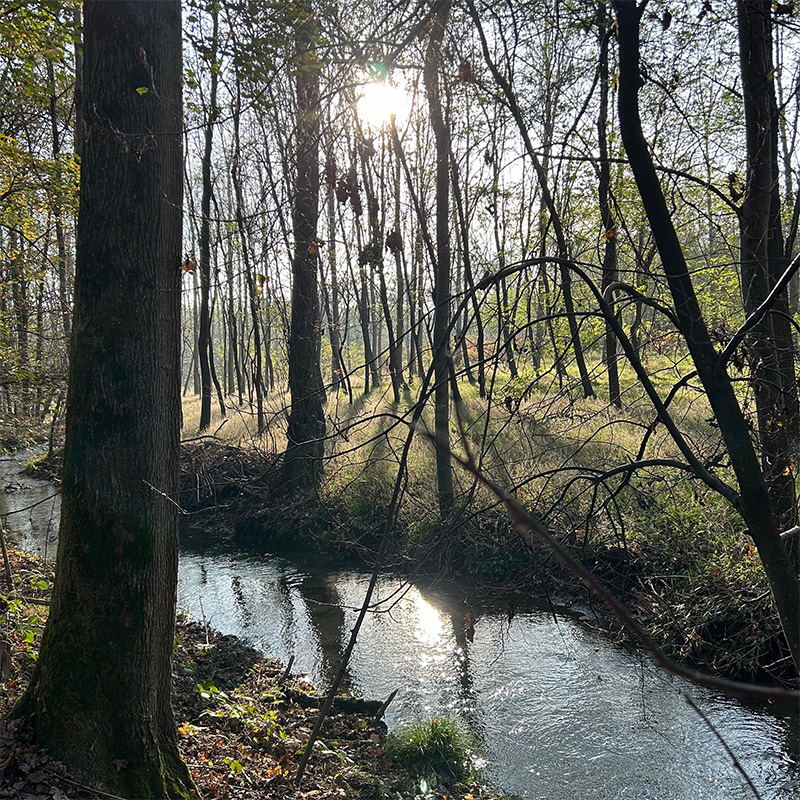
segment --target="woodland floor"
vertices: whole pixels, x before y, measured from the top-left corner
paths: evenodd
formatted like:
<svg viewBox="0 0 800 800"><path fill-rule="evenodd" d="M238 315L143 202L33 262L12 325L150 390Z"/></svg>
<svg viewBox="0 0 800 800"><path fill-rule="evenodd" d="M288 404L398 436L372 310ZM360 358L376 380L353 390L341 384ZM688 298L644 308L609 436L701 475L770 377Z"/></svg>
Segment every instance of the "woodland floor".
<svg viewBox="0 0 800 800"><path fill-rule="evenodd" d="M173 700L180 749L202 797L249 800L362 799L423 797L427 800L484 800L497 797L487 788L476 785L447 786L425 795L416 794L412 777L384 754L385 726L373 719L376 704L356 699L348 701L357 711L332 710L300 787L293 784L299 759L317 716L320 698L314 688L235 638L219 634L196 623L178 621L173 673ZM0 649L0 715L5 716L23 692L30 677L46 620L48 598L52 581L52 566L12 548L9 553L14 589L0 599L2 634ZM0 723L0 798L35 800L79 800L114 797L88 788L69 774L63 765L31 745L31 729L25 719Z"/></svg>

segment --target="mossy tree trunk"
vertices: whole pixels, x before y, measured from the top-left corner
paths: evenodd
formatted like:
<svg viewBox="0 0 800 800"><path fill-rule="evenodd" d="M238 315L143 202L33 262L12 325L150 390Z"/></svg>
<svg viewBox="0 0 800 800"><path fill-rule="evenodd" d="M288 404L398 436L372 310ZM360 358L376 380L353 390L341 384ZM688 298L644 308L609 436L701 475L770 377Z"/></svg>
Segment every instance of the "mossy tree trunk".
<svg viewBox="0 0 800 800"><path fill-rule="evenodd" d="M170 698L177 569L177 492L179 431L179 329L182 195L181 18L180 0L85 0L85 144L78 225L74 318L68 385L62 516L55 583L49 620L31 685L14 713L33 715L36 742L64 761L75 775L96 788L124 797L186 797L194 787L178 752Z"/></svg>

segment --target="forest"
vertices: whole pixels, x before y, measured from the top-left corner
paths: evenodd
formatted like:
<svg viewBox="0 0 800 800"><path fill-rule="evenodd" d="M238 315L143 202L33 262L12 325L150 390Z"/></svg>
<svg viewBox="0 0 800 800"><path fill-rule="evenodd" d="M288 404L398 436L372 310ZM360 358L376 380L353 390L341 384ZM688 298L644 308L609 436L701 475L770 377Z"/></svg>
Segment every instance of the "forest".
<svg viewBox="0 0 800 800"><path fill-rule="evenodd" d="M759 0L365 0L364 5L300 0L5 0L0 9L0 482L4 587L0 593L0 797L541 797L787 797L800 789L800 520L798 508L800 285L800 24L794 4ZM691 728L669 756L639 728L652 709ZM590 743L564 767L567 732L581 729ZM581 718L557 716L578 697L590 704ZM606 764L617 742L630 736L632 751ZM537 720L557 732L538 740ZM630 695L642 704L623 716Z"/></svg>

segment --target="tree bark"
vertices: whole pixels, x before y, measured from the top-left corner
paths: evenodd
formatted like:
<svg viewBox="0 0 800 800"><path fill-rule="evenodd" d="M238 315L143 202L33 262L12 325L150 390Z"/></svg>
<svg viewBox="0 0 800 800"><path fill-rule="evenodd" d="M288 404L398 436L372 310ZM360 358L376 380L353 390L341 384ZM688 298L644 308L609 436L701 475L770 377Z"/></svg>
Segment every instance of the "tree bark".
<svg viewBox="0 0 800 800"><path fill-rule="evenodd" d="M211 421L212 378L210 360L210 351L212 347L210 297L211 271L210 236L210 216L212 189L211 168L214 129L218 112L216 104L218 79L217 57L219 6L211 4L212 28L210 48L210 88L209 103L204 136L204 149L202 161L202 179L201 216L199 242L200 302L199 319L198 354L201 380L200 384L201 408L199 426L199 432L207 431Z"/></svg>
<svg viewBox="0 0 800 800"><path fill-rule="evenodd" d="M327 212L328 246L328 259L330 267L331 303L325 306L329 309L329 336L332 354L331 359L331 387L334 392L338 391L344 380L346 370L342 356L342 352L339 301L339 290L337 268L336 235L336 220L334 190L330 188L326 202Z"/></svg>
<svg viewBox="0 0 800 800"><path fill-rule="evenodd" d="M31 685L15 712L33 714L36 741L68 765L73 773L100 790L127 797L187 797L195 788L179 756L170 699L177 573L177 506L180 397L179 341L182 189L181 15L179 0L84 0L86 132L78 226L74 321L69 378L58 560L50 615Z"/></svg>
<svg viewBox="0 0 800 800"><path fill-rule="evenodd" d="M773 41L771 23L771 3L760 0L738 0L737 12L746 134L747 166L744 195L739 216L740 234L741 282L745 314L750 315L765 300L785 268L780 216L778 156L778 116L774 86ZM794 357L787 298L783 295L762 322L748 336L748 352L753 378L762 466L775 513L781 526L790 527L796 523L793 452L798 436L797 387L794 366Z"/></svg>
<svg viewBox="0 0 800 800"><path fill-rule="evenodd" d="M320 131L319 78L321 65L316 52L317 23L309 0L302 0L297 7L297 64L296 91L297 167L293 221L295 248L292 269L293 276L289 352L289 384L291 399L283 472L285 485L290 489L317 487L322 473L323 439L325 431L324 394L320 365L321 331L320 309L318 295L318 256L319 242L317 237L319 190L319 169L318 156Z"/></svg>
<svg viewBox="0 0 800 800"><path fill-rule="evenodd" d="M450 285L449 166L450 138L441 103L439 73L443 37L451 6L450 0L442 0L433 16L423 75L436 147L436 265L434 295L434 324L433 347L435 391L434 404L434 417L437 487L440 514L442 518L448 516L453 506L454 492L450 448L449 413L450 397L448 367L449 350L448 329L450 318Z"/></svg>
<svg viewBox="0 0 800 800"><path fill-rule="evenodd" d="M262 434L266 426L263 397L262 352L261 329L259 319L259 305L256 290L256 277L253 273L249 252L249 244L245 222L244 200L240 172L241 147L240 140L240 123L241 101L239 85L237 80L237 90L233 116L234 128L234 152L232 160L231 175L235 196L235 213L245 271L244 269L251 315L254 345L254 368L253 381L256 399L257 437ZM268 290L265 279L263 275L260 286L262 293Z"/></svg>
<svg viewBox="0 0 800 800"><path fill-rule="evenodd" d="M602 289L604 290L617 280L616 225L610 204L610 164L608 152L607 120L609 96L609 84L608 51L609 35L606 0L599 0L597 16L598 32L600 39L599 77L600 99L597 125L600 160L598 192L603 236ZM609 402L618 408L622 408L617 356L617 341L609 320L605 320L604 355L608 379ZM613 311L613 299L608 298Z"/></svg>
<svg viewBox="0 0 800 800"><path fill-rule="evenodd" d="M73 5L72 13L75 32L75 78L74 101L75 110L74 131L74 151L79 160L82 156L84 134L83 117L83 63L82 16L81 3L76 0Z"/></svg>
<svg viewBox="0 0 800 800"><path fill-rule="evenodd" d="M65 340L68 345L71 327L70 311L68 295L66 241L61 204L60 199L54 211L56 240L57 244L57 269L60 312L62 319L62 328ZM51 125L53 158L56 162L56 181L61 184L61 171L58 165L58 160L61 154L61 143L58 122L57 95L53 62L48 59L47 64L48 81L50 88L49 108Z"/></svg>
<svg viewBox="0 0 800 800"><path fill-rule="evenodd" d="M403 344L405 328L404 298L405 294L404 265L405 255L401 221L401 166L399 158L395 152L393 180L394 198L394 228L397 238L396 247L393 252L395 263L396 307L396 346L397 350L396 359L399 384L406 386L403 374Z"/></svg>

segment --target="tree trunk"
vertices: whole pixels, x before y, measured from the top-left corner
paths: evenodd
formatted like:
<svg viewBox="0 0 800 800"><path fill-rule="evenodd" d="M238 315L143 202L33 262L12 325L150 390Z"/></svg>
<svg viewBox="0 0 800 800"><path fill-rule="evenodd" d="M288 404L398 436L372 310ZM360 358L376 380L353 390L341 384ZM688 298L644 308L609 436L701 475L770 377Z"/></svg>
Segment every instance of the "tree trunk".
<svg viewBox="0 0 800 800"><path fill-rule="evenodd" d="M372 349L371 328L371 318L369 304L369 297L366 268L360 264L359 269L359 282L357 287L353 276L353 285L357 295L357 301L364 351L364 395L368 394L370 390L370 377L372 380L372 387L379 386L379 378L376 363L376 359Z"/></svg>
<svg viewBox="0 0 800 800"><path fill-rule="evenodd" d="M238 405L243 406L243 389L242 372L240 362L240 353L237 317L235 307L233 261L233 247L231 243L226 258L226 276L228 283L228 294L227 298L228 314L229 344L230 351L229 358L229 393L233 394L235 385L238 398Z"/></svg>
<svg viewBox="0 0 800 800"><path fill-rule="evenodd" d="M179 0L85 0L85 61L86 135L78 226L73 348L70 362L58 559L50 615L32 682L15 713L33 715L36 742L64 761L75 775L103 791L127 797L187 797L195 788L179 756L170 699L177 570L177 511L179 424L179 342L182 184L181 37Z"/></svg>
<svg viewBox="0 0 800 800"><path fill-rule="evenodd" d="M332 353L331 360L331 385L334 392L338 391L344 380L345 370L341 351L342 347L341 342L339 302L339 292L337 268L337 258L335 234L336 225L334 193L331 188L327 200L328 256L330 268L331 302L329 306L329 335Z"/></svg>
<svg viewBox="0 0 800 800"><path fill-rule="evenodd" d="M18 386L18 394L15 399L18 414L22 416L27 415L29 398L30 374L29 334L30 312L28 292L28 282L25 272L24 254L21 238L15 230L11 230L9 236L11 255L9 261L9 268L16 334L16 367Z"/></svg>
<svg viewBox="0 0 800 800"><path fill-rule="evenodd" d="M423 355L424 350L423 341L423 331L425 324L424 273L423 241L424 237L422 225L419 227L415 240L414 257L413 262L414 266L412 279L413 295L409 302L416 307L416 324L412 326L415 343L417 370L420 377L424 376L425 370Z"/></svg>
<svg viewBox="0 0 800 800"><path fill-rule="evenodd" d="M450 138L441 103L439 73L443 35L450 11L450 0L445 0L439 4L433 19L425 61L423 77L429 105L430 118L436 144L436 268L434 294L434 333L433 337L435 389L434 416L437 486L440 516L447 517L452 509L454 495L450 448L449 414L450 396L448 369L449 350L448 329L450 318L450 289L449 166Z"/></svg>
<svg viewBox="0 0 800 800"><path fill-rule="evenodd" d="M395 262L396 306L396 346L397 350L396 361L398 368L398 379L401 385L405 385L403 373L403 343L405 327L404 298L405 291L404 282L404 260L405 256L404 241L401 231L401 166L399 158L395 153L393 182L394 194L394 230L397 236L396 247L393 252Z"/></svg>
<svg viewBox="0 0 800 800"><path fill-rule="evenodd" d="M738 0L737 9L743 97L746 132L747 166L744 196L740 211L741 281L745 314L750 315L765 300L785 268L781 230L778 161L778 116L774 86L773 45L771 23L771 3L760 0ZM753 380L763 469L775 513L781 526L790 527L796 523L793 453L798 438L797 395L793 348L786 295L777 301L773 311L751 333L748 339L748 352Z"/></svg>
<svg viewBox="0 0 800 800"><path fill-rule="evenodd" d="M318 485L322 472L323 438L325 431L324 406L324 391L320 369L321 325L318 292L318 242L317 235L319 188L319 171L318 156L320 131L319 78L321 65L316 52L317 23L309 0L302 0L297 7L296 48L297 59L296 90L297 169L293 221L295 249L292 267L293 276L289 352L289 384L291 399L283 473L287 488L312 488Z"/></svg>
<svg viewBox="0 0 800 800"><path fill-rule="evenodd" d="M63 332L67 345L69 341L71 327L70 310L68 296L67 273L66 240L63 222L63 212L59 201L54 211L57 248L57 268L59 301ZM49 101L53 156L56 163L56 183L61 184L61 171L58 165L58 160L61 154L61 147L58 123L57 98L53 61L47 60L47 67L48 82L50 86L50 96Z"/></svg>
<svg viewBox="0 0 800 800"><path fill-rule="evenodd" d="M217 55L219 7L213 4L209 7L212 18L212 30L210 48L210 87L209 104L204 135L204 151L202 161L202 179L201 218L199 242L200 300L198 346L198 357L200 370L201 408L199 426L200 433L207 430L211 421L212 378L210 360L210 351L212 346L211 332L210 287L211 282L210 253L210 215L212 188L211 173L211 165L213 142L213 134L218 112L216 104L218 79Z"/></svg>
<svg viewBox="0 0 800 800"><path fill-rule="evenodd" d="M641 79L639 68L639 24L644 5L637 7L635 0L613 0L618 22L619 54L619 116L622 139L657 247L674 304L678 322L717 421L739 484L739 492L735 502L761 558L795 665L800 669L800 589L790 557L780 537L778 523L772 508L767 487L750 434L726 369L713 345L694 290L689 269L669 211L643 134L638 104L638 96Z"/></svg>
<svg viewBox="0 0 800 800"><path fill-rule="evenodd" d="M460 233L465 284L470 294L470 299L477 336L477 366L479 394L481 398L486 398L486 384L484 350L485 337L480 305L476 296L472 269L469 233L469 227L463 201L461 196L458 170L451 157L451 180L456 210L456 216ZM468 326L467 315L465 311L465 333Z"/></svg>
<svg viewBox="0 0 800 800"><path fill-rule="evenodd" d="M360 255L360 261L364 261L363 266L369 266L371 272L378 274L378 292L389 341L389 370L393 393L393 403L398 404L400 400L400 381L402 372L388 297L388 292L384 273L383 242L379 220L379 203L372 180L367 157L362 149L361 161L365 195L367 199L368 217L370 240ZM383 330L378 317L375 326L375 330ZM379 343L373 351L377 354L382 351ZM374 280L371 285L374 289Z"/></svg>
<svg viewBox="0 0 800 800"><path fill-rule="evenodd" d="M262 354L261 329L259 320L256 278L251 267L248 238L245 223L244 199L239 171L241 154L240 135L240 122L241 102L239 84L237 79L237 90L233 116L234 128L234 152L232 160L231 175L235 196L235 214L244 264L244 275L247 285L247 291L250 307L254 344L254 368L253 381L256 399L257 431L258 437L262 434L266 426L263 397ZM263 275L260 284L260 291L268 291ZM241 383L240 385L240 405L241 403Z"/></svg>
<svg viewBox="0 0 800 800"><path fill-rule="evenodd" d="M216 390L221 419L226 417L226 411L223 392L216 372L214 352L213 347L210 347L208 352L209 358L209 367L213 386ZM209 311L209 316L213 323L214 318L213 314L216 301L216 288L215 293L211 300ZM212 323L210 341L214 340L213 329L213 325ZM216 255L218 251L218 241L215 250L215 265L216 263ZM214 274L218 276L219 270L216 266Z"/></svg>
<svg viewBox="0 0 800 800"><path fill-rule="evenodd" d="M606 0L599 0L597 16L598 30L600 41L599 77L600 99L597 127L600 159L598 192L603 238L602 289L604 290L617 280L616 228L610 202L610 163L608 153L607 118L609 97L608 45L609 37ZM610 321L605 320L604 356L608 378L609 402L618 408L622 406L617 358L616 339ZM613 300L608 298L613 312Z"/></svg>

